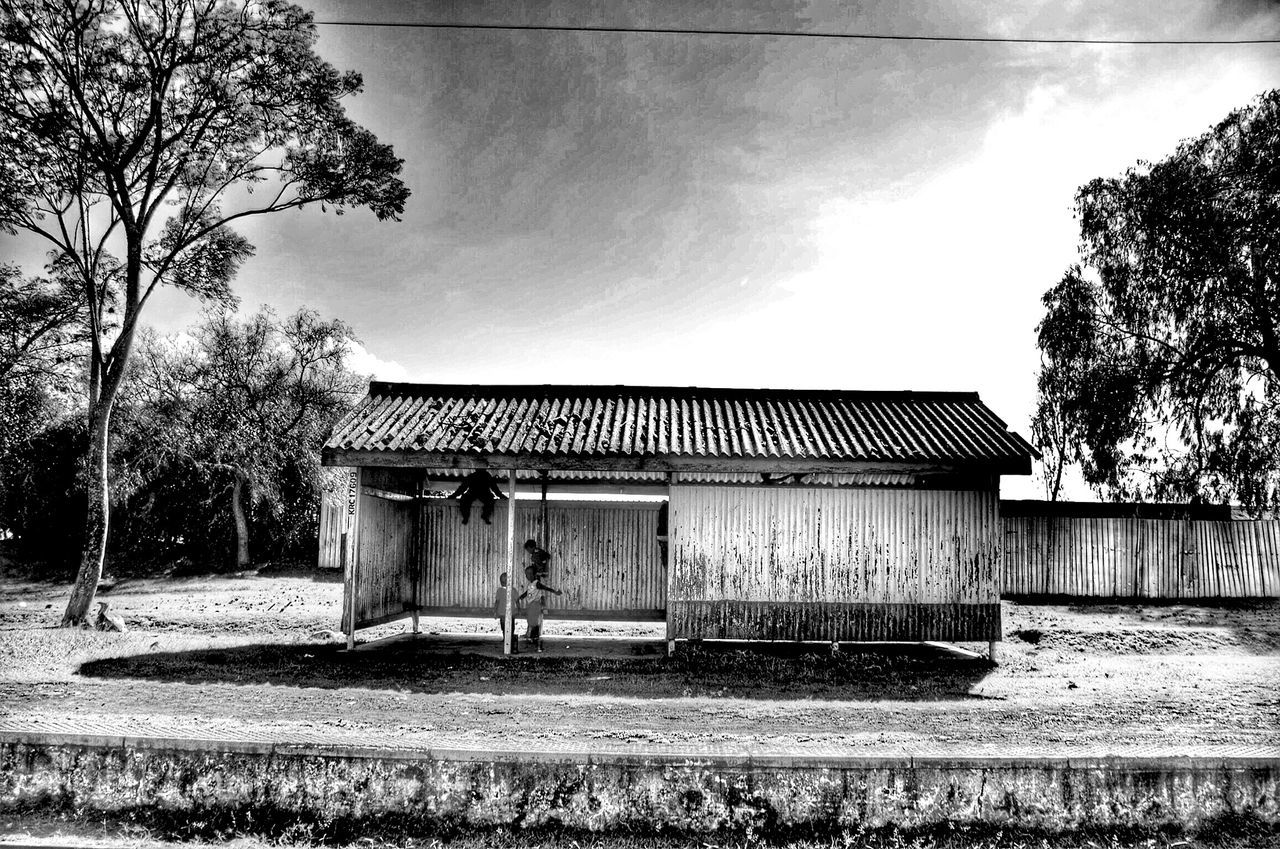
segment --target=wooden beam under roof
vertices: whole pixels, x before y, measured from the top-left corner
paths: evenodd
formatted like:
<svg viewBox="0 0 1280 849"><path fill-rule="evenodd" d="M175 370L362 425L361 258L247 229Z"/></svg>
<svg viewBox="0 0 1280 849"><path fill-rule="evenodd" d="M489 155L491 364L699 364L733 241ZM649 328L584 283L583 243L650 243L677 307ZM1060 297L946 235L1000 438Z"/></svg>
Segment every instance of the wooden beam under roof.
<svg viewBox="0 0 1280 849"><path fill-rule="evenodd" d="M958 473L1031 474L1031 457L988 461L972 460L949 463L862 460L855 461L777 458L661 456L541 456L529 454L513 455L481 453L451 454L404 449L392 450L347 449L327 447L322 452L322 464L331 466L396 467L413 468L426 467L470 469L477 468L508 469L515 465L520 468L591 471L669 471L713 472L954 474Z"/></svg>

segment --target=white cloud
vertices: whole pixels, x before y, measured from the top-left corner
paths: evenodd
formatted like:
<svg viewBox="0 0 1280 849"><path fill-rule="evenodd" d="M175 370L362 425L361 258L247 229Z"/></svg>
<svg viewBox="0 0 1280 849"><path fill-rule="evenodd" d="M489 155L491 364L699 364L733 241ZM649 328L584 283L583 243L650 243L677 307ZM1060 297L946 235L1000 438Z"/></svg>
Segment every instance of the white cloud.
<svg viewBox="0 0 1280 849"><path fill-rule="evenodd" d="M390 381L406 381L410 379L408 371L404 366L393 360L384 360L371 353L361 342L351 342L346 366L352 371L358 374L369 375L372 379Z"/></svg>
<svg viewBox="0 0 1280 849"><path fill-rule="evenodd" d="M695 363L717 361L714 352L732 344L760 385L818 385L858 388L977 390L1014 428L1024 431L1034 403L1034 328L1040 317L1039 298L1076 258L1078 231L1071 210L1076 188L1093 177L1120 173L1140 158L1159 159L1172 151L1180 139L1198 134L1266 88L1269 80L1262 66L1221 62L1215 74L1194 78L1178 70L1137 83L1132 73L1101 98L1059 82L1035 86L1017 107L989 126L982 145L947 171L902 186L895 192L827 198L817 203L809 232L821 258L778 288L778 299L745 322L712 320L680 355Z"/></svg>

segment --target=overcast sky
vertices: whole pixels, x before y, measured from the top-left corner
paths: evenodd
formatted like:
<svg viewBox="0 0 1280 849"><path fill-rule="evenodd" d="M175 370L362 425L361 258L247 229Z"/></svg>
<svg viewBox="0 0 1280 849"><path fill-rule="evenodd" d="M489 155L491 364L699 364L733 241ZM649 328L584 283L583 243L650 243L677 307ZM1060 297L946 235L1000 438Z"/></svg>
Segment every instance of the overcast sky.
<svg viewBox="0 0 1280 849"><path fill-rule="evenodd" d="M1117 174L1140 158L1157 158L1278 82L1280 46L1077 46L892 42L763 37L321 27L319 52L338 67L363 72L366 92L349 104L352 115L397 149L413 194L401 223L380 223L362 211L340 217L310 209L259 219L241 229L258 248L235 285L247 309L266 302L283 314L305 304L353 325L368 352L360 364L384 378L434 382L605 383L978 391L989 406L1025 436L1033 406L1039 297L1075 258L1074 190L1091 177ZM738 2L723 10L701 0L470 2L309 3L320 20L403 20L829 30L905 34L1131 38L1280 36L1280 13L1272 4L1185 2L902 3ZM198 304L171 292L148 305L150 323L164 333L178 330L198 318ZM1034 488L1006 481L1006 494L1034 497ZM22 255L26 246L7 240L0 247Z"/></svg>

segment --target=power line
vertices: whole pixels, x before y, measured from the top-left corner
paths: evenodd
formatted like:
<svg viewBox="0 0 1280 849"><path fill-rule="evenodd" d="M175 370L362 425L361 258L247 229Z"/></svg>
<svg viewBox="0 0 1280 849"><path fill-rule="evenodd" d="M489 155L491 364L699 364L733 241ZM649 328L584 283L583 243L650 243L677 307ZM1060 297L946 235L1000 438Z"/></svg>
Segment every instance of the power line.
<svg viewBox="0 0 1280 849"><path fill-rule="evenodd" d="M1164 46L1185 45L1191 46L1280 44L1280 38L1218 39L1116 39L1094 38L1042 38L1020 37L916 35L811 31L736 29L712 29L567 25L438 23L432 22L334 20L315 20L317 26L519 31L625 34L647 34L809 38L819 39L994 44L1091 45Z"/></svg>

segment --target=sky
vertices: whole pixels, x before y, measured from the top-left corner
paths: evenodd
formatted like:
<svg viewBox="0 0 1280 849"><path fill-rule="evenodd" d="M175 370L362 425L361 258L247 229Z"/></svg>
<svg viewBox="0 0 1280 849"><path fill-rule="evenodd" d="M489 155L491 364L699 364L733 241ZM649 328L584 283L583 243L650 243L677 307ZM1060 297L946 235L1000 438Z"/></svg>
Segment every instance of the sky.
<svg viewBox="0 0 1280 849"><path fill-rule="evenodd" d="M467 383L573 383L973 391L1024 437L1034 408L1040 297L1076 258L1075 190L1085 182L1162 156L1280 81L1280 46L1092 46L934 43L736 36L529 32L321 26L317 51L335 66L363 73L365 92L347 104L352 117L394 146L412 194L401 222L379 222L363 210L339 216L310 209L252 219L239 229L258 249L234 285L245 309L267 304L282 314L306 306L350 323L361 341L354 365L383 379ZM1256 2L829 2L744 0L726 8L700 0L372 2L306 2L320 20L558 24L1065 38L1232 38L1280 36L1280 7ZM177 332L199 318L199 303L168 291L148 304L146 318L161 333ZM1042 495L1034 480L1005 478L1006 498ZM0 249L29 262L43 248L8 237Z"/></svg>

